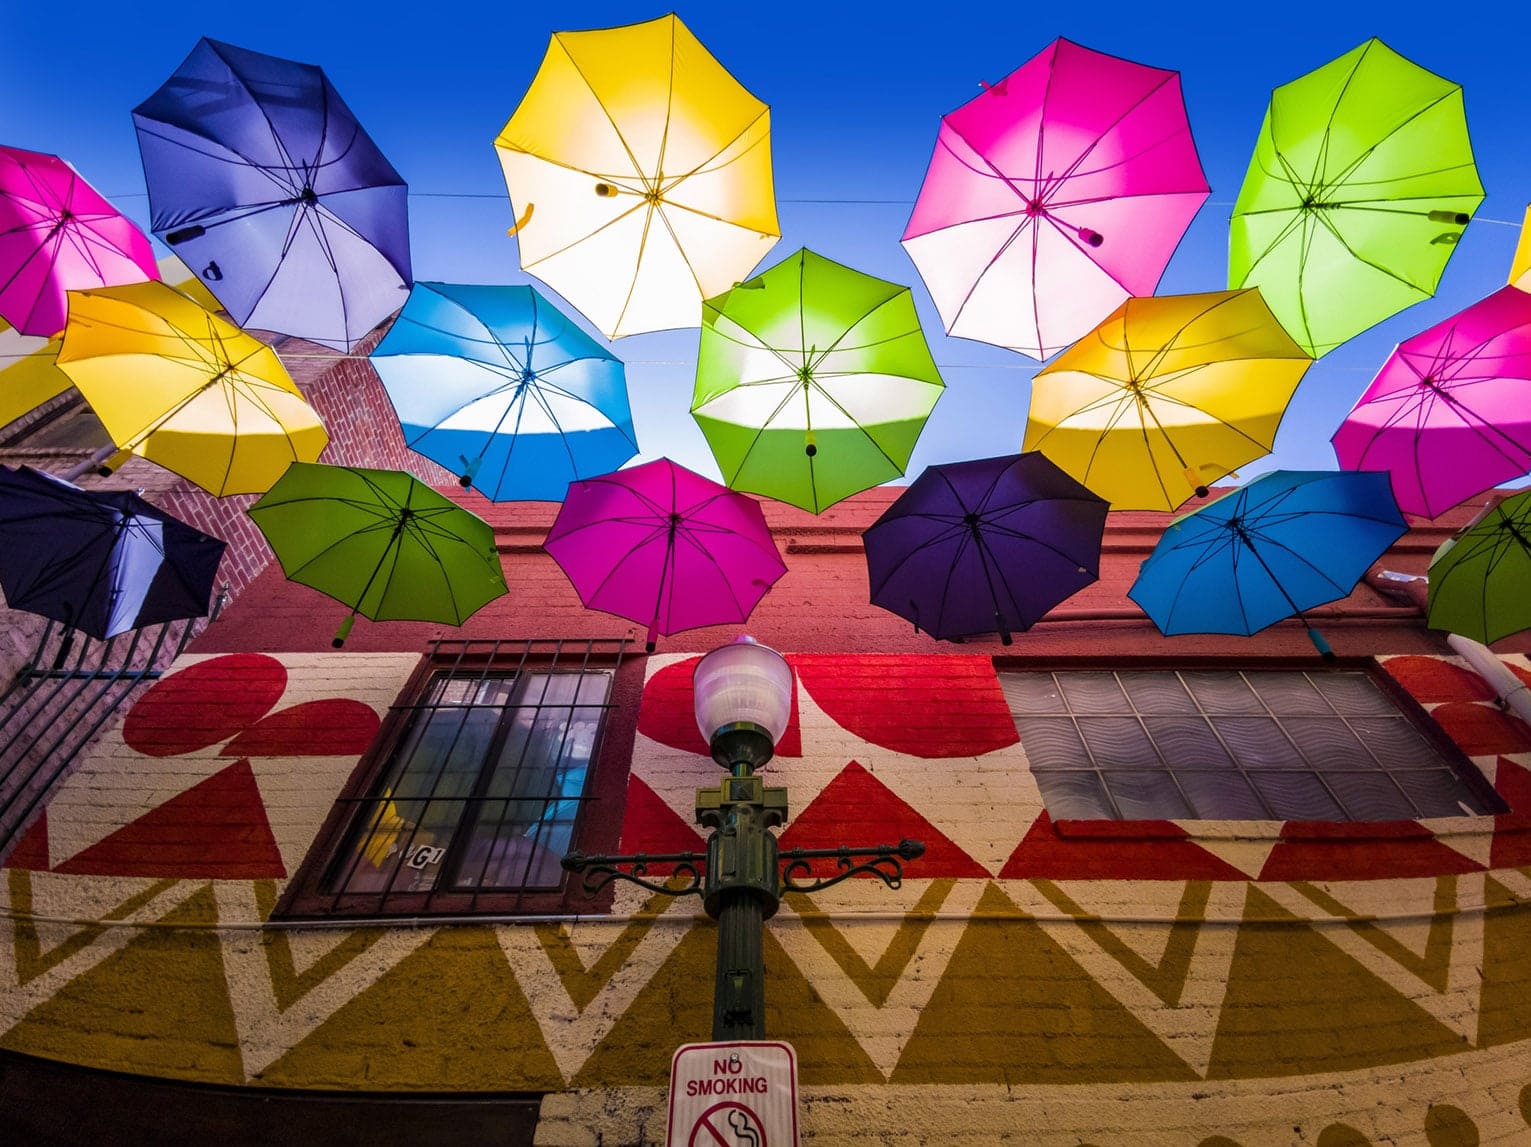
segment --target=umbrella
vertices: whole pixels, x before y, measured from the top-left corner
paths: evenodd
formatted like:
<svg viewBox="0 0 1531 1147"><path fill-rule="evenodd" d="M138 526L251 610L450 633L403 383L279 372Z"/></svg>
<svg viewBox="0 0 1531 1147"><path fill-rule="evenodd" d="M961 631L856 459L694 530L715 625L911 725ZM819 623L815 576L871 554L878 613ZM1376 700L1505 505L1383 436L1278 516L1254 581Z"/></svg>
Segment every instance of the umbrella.
<svg viewBox="0 0 1531 1147"><path fill-rule="evenodd" d="M615 470L637 452L622 363L530 287L416 283L402 312L370 357L400 418L406 442L416 451L459 474L462 485L473 485L491 499L561 500L570 481Z"/></svg>
<svg viewBox="0 0 1531 1147"><path fill-rule="evenodd" d="M951 334L1004 346L1043 359L1085 334L1130 295L1150 295L1191 220L1209 191L1188 126L1178 73L1140 65L1060 39L1003 80L943 119L930 165L903 240Z"/></svg>
<svg viewBox="0 0 1531 1147"><path fill-rule="evenodd" d="M1398 346L1331 439L1341 467L1352 470L1387 469L1402 510L1432 518L1472 496L1531 470L1531 294L1505 287Z"/></svg>
<svg viewBox="0 0 1531 1147"><path fill-rule="evenodd" d="M730 487L766 495L817 513L847 496L901 475L928 416L944 386L923 335L909 290L803 250L705 305L692 410Z"/></svg>
<svg viewBox="0 0 1531 1147"><path fill-rule="evenodd" d="M592 31L555 33L529 89L495 142L517 223L520 264L559 292L609 338L699 324L701 300L726 289L749 273L779 237L771 169L768 107L743 88L673 13L649 22Z"/></svg>
<svg viewBox="0 0 1531 1147"><path fill-rule="evenodd" d="M0 467L0 579L9 607L51 618L100 640L151 624L205 616L225 543L192 528L128 491L89 491L26 467Z"/></svg>
<svg viewBox="0 0 1531 1147"><path fill-rule="evenodd" d="M1274 319L1257 290L1129 299L1094 331L1040 371L1034 378L1024 446L1040 451L1117 508L1172 510L1194 493L1205 497L1207 482L1269 452L1287 404L1312 360Z"/></svg>
<svg viewBox="0 0 1531 1147"><path fill-rule="evenodd" d="M58 363L92 407L115 444L179 474L217 496L266 491L291 462L316 460L329 437L273 350L163 283L144 283L75 293Z"/></svg>
<svg viewBox="0 0 1531 1147"><path fill-rule="evenodd" d="M152 230L198 273L238 324L297 336L346 350L399 307L411 277L405 183L359 124L320 68L202 39L166 83L133 111L150 203Z"/></svg>
<svg viewBox="0 0 1531 1147"><path fill-rule="evenodd" d="M1035 452L928 467L863 534L873 604L902 616L940 640L998 630L1003 644L1011 644L1011 631L1027 629L1055 605L1097 579L1101 544L1109 504L1075 481L1045 457Z"/></svg>
<svg viewBox="0 0 1531 1147"><path fill-rule="evenodd" d="M1171 523L1148 558L1128 594L1166 635L1186 633L1253 634L1282 619L1348 595L1372 563L1407 529L1384 473L1335 471L1273 471ZM1321 653L1333 656L1323 638L1309 625L1307 633Z"/></svg>
<svg viewBox="0 0 1531 1147"><path fill-rule="evenodd" d="M0 315L23 334L51 337L63 329L67 313L66 291L160 278L148 238L94 189L67 162L55 156L0 146Z"/></svg>
<svg viewBox="0 0 1531 1147"><path fill-rule="evenodd" d="M1528 206L1521 227L1516 249L1513 256L1509 280L1509 284L1525 291L1531 291L1531 206Z"/></svg>
<svg viewBox="0 0 1531 1147"><path fill-rule="evenodd" d="M1474 522L1439 547L1429 566L1427 625L1487 643L1531 628L1531 490L1498 501Z"/></svg>
<svg viewBox="0 0 1531 1147"><path fill-rule="evenodd" d="M1417 66L1374 38L1343 56L1275 90L1232 215L1229 269L1229 287L1260 286L1273 311L1301 345L1316 357L1402 309L1432 295L1463 228L1483 198L1465 122L1461 87Z"/></svg>
<svg viewBox="0 0 1531 1147"><path fill-rule="evenodd" d="M624 471L572 483L544 546L572 582L584 605L646 625L649 652L657 636L702 626L742 622L786 570L757 502L662 458Z"/></svg>
<svg viewBox="0 0 1531 1147"><path fill-rule="evenodd" d="M507 592L492 526L404 472L295 462L248 511L274 552L288 579L310 586L352 608L332 642L342 646L358 613L373 620L414 620L459 625L488 602Z"/></svg>

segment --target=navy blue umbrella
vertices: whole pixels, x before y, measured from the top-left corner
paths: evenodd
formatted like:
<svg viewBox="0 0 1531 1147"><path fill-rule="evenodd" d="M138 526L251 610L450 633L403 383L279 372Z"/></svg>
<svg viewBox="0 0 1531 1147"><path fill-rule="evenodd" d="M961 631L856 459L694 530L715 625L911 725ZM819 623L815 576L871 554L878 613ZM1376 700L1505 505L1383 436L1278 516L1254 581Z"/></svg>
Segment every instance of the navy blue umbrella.
<svg viewBox="0 0 1531 1147"><path fill-rule="evenodd" d="M403 303L411 278L407 214L407 186L360 125L320 68L202 39L167 82L133 111L149 196L152 228L201 278L239 325L298 336L345 351Z"/></svg>
<svg viewBox="0 0 1531 1147"><path fill-rule="evenodd" d="M25 468L0 467L0 582L8 607L52 618L100 640L147 625L207 615L213 584L226 543L196 530L131 493L86 491L65 481Z"/></svg>
<svg viewBox="0 0 1531 1147"><path fill-rule="evenodd" d="M873 603L905 618L940 640L998 631L1003 644L1011 644L1011 633L1029 628L1051 608L1097 579L1102 536L1109 504L1062 471L1040 452L929 466L863 535Z"/></svg>

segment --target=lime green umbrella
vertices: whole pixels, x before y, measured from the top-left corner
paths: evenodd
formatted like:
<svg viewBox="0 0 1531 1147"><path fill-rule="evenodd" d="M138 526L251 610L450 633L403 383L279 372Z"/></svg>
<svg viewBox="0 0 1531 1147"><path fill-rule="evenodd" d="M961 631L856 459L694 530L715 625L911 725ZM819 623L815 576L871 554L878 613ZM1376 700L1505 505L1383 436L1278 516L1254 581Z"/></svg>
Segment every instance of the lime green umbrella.
<svg viewBox="0 0 1531 1147"><path fill-rule="evenodd" d="M692 412L710 445L728 487L773 497L816 513L850 495L903 474L916 440L944 386L922 333L909 289L862 273L803 249L769 270L705 302Z"/></svg>
<svg viewBox="0 0 1531 1147"><path fill-rule="evenodd" d="M1316 357L1408 306L1432 295L1462 230L1483 198L1465 121L1461 87L1410 62L1374 38L1345 55L1275 90L1231 222L1229 288L1258 286L1271 309L1299 344Z"/></svg>
<svg viewBox="0 0 1531 1147"><path fill-rule="evenodd" d="M248 512L271 546L288 578L316 589L352 608L332 643L341 646L358 613L373 620L416 620L460 625L487 602L508 592L490 525L404 472L294 462Z"/></svg>
<svg viewBox="0 0 1531 1147"><path fill-rule="evenodd" d="M1441 545L1429 566L1428 626L1444 630L1487 643L1531 628L1531 490L1501 501L1484 512L1478 520Z"/></svg>

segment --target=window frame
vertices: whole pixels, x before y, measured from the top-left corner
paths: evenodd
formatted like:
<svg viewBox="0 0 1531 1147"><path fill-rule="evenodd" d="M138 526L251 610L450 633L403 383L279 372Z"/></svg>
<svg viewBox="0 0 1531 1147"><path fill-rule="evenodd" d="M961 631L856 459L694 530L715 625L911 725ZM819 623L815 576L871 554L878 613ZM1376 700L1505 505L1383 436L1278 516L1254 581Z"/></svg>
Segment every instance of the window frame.
<svg viewBox="0 0 1531 1147"><path fill-rule="evenodd" d="M436 681L444 677L512 677L520 673L611 672L611 685L605 703L605 713L591 757L571 847L591 854L617 851L637 728L645 658L631 655L632 635L617 638L437 639L425 653L393 702L375 739L343 785L291 882L272 912L272 918L297 919L596 914L609 912L614 893L610 888L591 898L572 875L561 870L558 886L529 889L436 888L416 891L327 892L324 881L343 852L356 817L365 816L375 798L374 789L394 761ZM452 841L470 830L466 807Z"/></svg>
<svg viewBox="0 0 1531 1147"><path fill-rule="evenodd" d="M1508 806L1484 773L1375 657L1339 657L1318 663L1311 657L1289 656L1278 657L1145 655L1128 657L1086 655L1032 659L1016 657L997 657L992 660L997 674L1033 672L1164 672L1361 671L1431 746L1462 783L1487 807ZM1490 812L1473 814L1461 813L1450 818L1422 817L1387 820L1348 819L1315 821L1275 818L1210 817L1198 818L1135 817L1131 818L1063 817L1064 822L1098 825L1131 825L1172 819L1185 824L1319 823L1359 827L1442 819L1470 822L1503 813Z"/></svg>

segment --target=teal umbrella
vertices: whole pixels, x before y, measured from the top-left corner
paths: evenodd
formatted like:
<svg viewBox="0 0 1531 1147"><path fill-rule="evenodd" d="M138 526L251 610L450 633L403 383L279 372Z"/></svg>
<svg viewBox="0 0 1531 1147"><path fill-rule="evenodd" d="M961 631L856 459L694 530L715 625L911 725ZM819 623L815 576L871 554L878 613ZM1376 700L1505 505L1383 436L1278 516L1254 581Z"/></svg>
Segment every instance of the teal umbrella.
<svg viewBox="0 0 1531 1147"><path fill-rule="evenodd" d="M352 608L332 642L342 646L358 613L372 620L415 620L460 625L484 604L508 592L490 525L404 472L295 462L248 511L272 548L288 579L310 586Z"/></svg>

